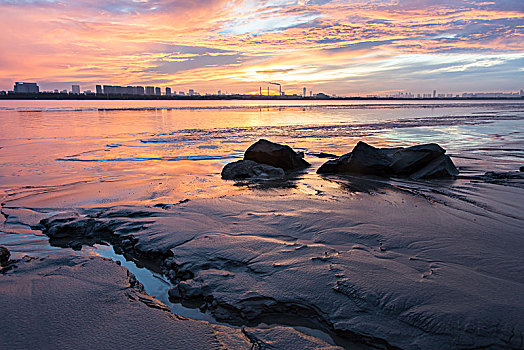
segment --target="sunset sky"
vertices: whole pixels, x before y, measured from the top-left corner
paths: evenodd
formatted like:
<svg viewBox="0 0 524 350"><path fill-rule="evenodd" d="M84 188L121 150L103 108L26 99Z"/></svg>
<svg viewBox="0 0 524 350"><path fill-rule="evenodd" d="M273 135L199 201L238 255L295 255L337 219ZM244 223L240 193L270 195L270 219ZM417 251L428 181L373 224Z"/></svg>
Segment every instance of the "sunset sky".
<svg viewBox="0 0 524 350"><path fill-rule="evenodd" d="M192 88L204 93L218 90L243 93L267 88L269 82L280 82L287 93L298 93L303 87L336 95L360 95L398 91L429 92L433 90L452 93L472 91L516 91L524 88L524 0L485 1L437 0L358 1L322 0L78 0L0 0L0 90L11 90L15 81L37 81L43 90L70 88L72 84L80 84L82 89L94 89L95 84L170 86L177 91Z"/></svg>

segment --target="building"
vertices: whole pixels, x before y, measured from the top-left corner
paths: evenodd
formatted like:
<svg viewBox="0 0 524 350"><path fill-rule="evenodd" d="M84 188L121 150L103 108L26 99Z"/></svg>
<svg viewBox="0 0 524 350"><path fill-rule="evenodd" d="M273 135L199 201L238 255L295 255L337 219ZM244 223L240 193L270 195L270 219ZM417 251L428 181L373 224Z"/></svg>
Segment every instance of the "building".
<svg viewBox="0 0 524 350"><path fill-rule="evenodd" d="M101 85L96 85L96 94L101 94L103 93Z"/></svg>
<svg viewBox="0 0 524 350"><path fill-rule="evenodd" d="M161 88L159 87L155 87L155 95L161 95Z"/></svg>
<svg viewBox="0 0 524 350"><path fill-rule="evenodd" d="M38 83L36 83L35 83L15 82L14 89L14 93L39 93L39 88L37 84Z"/></svg>
<svg viewBox="0 0 524 350"><path fill-rule="evenodd" d="M193 96L195 93L193 89L189 89L188 94L189 96Z"/></svg>
<svg viewBox="0 0 524 350"><path fill-rule="evenodd" d="M437 93L436 90L433 90L433 96L431 97L436 98L437 97Z"/></svg>
<svg viewBox="0 0 524 350"><path fill-rule="evenodd" d="M167 96L171 96L172 94L171 88L167 87L165 89L165 95Z"/></svg>
<svg viewBox="0 0 524 350"><path fill-rule="evenodd" d="M121 86L103 85L103 92L104 94L113 95L144 95L144 87L140 86Z"/></svg>
<svg viewBox="0 0 524 350"><path fill-rule="evenodd" d="M178 95L183 96L185 96L185 92L181 91L179 91Z"/></svg>
<svg viewBox="0 0 524 350"><path fill-rule="evenodd" d="M72 85L71 93L74 94L80 94L80 86L78 85Z"/></svg>
<svg viewBox="0 0 524 350"><path fill-rule="evenodd" d="M303 89L303 97L306 97L306 93L307 91L305 86Z"/></svg>
<svg viewBox="0 0 524 350"><path fill-rule="evenodd" d="M146 86L145 89L145 95L154 95L155 92L155 88L151 86Z"/></svg>

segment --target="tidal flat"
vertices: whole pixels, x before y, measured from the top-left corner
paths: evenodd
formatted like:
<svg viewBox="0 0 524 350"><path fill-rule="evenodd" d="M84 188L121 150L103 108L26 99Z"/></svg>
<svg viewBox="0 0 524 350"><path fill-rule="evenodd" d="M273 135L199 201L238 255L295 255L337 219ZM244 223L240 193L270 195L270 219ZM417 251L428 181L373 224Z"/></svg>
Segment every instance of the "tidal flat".
<svg viewBox="0 0 524 350"><path fill-rule="evenodd" d="M259 104L254 101L4 101L0 106L0 196L1 200L0 243L12 252L10 264L0 273L0 301L5 320L3 348L28 348L40 343L43 348L175 348L286 349L373 348L428 349L457 348L524 348L524 180L519 168L524 165L524 103L501 101L451 102L310 102ZM364 176L315 174L329 155L341 155L350 151L359 140L378 147L402 147L433 142L443 146L461 173L456 179L418 180ZM279 179L232 181L219 178L224 164L241 159L245 150L260 137L293 146L312 166Z"/></svg>

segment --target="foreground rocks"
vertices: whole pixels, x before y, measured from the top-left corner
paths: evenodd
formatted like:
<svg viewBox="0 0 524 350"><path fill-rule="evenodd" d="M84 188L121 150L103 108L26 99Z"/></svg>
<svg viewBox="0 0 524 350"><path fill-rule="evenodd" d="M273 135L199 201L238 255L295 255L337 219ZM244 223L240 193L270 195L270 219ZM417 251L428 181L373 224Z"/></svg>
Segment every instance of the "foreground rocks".
<svg viewBox="0 0 524 350"><path fill-rule="evenodd" d="M6 266L8 263L10 257L10 253L8 249L6 247L0 246L0 266Z"/></svg>
<svg viewBox="0 0 524 350"><path fill-rule="evenodd" d="M261 139L246 149L243 160L227 164L223 169L221 175L223 179L269 178L280 178L284 176L286 171L291 171L303 169L311 165L303 159L303 153L300 154L296 152L289 146L275 143L264 139Z"/></svg>
<svg viewBox="0 0 524 350"><path fill-rule="evenodd" d="M233 162L226 165L223 169L221 175L223 179L235 179L258 178L280 178L284 177L285 173L283 169L274 167L269 165L261 164L251 160L242 160Z"/></svg>
<svg viewBox="0 0 524 350"><path fill-rule="evenodd" d="M414 146L406 148L378 148L371 146L361 141L354 147L353 151L342 156L337 159L328 161L319 168L317 173L322 174L347 174L409 177L414 179L454 177L458 175L458 171L451 160L449 156L445 155L445 150L436 144L427 144Z"/></svg>

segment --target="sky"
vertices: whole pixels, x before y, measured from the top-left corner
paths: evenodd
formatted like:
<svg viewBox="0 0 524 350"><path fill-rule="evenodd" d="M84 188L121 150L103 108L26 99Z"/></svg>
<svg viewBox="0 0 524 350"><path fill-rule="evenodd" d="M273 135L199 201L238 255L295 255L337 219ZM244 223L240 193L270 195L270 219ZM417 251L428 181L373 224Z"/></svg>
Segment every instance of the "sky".
<svg viewBox="0 0 524 350"><path fill-rule="evenodd" d="M305 86L308 90L346 96L405 92L428 93L435 89L443 93L483 91L517 91L524 88L524 0L483 1L469 0L360 0L352 1L330 0L167 0L0 0L0 90L11 90L15 81L38 82L42 90L70 89L72 84L80 84L82 90L94 88L95 84L168 86L177 91L192 89L205 93L226 92L247 93L270 87L275 91L279 87L268 83L279 82L286 93L300 93Z"/></svg>

